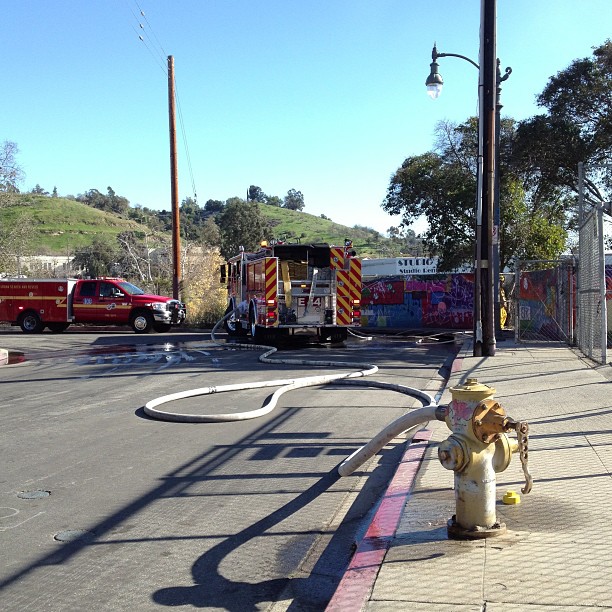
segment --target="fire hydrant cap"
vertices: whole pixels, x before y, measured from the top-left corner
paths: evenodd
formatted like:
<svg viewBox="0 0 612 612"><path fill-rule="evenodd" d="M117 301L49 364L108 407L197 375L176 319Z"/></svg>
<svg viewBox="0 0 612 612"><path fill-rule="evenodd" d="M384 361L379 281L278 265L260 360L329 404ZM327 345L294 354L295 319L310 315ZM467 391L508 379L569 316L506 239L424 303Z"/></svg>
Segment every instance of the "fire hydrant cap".
<svg viewBox="0 0 612 612"><path fill-rule="evenodd" d="M515 505L520 504L521 500L519 494L514 491L509 490L503 495L502 502L507 505Z"/></svg>
<svg viewBox="0 0 612 612"><path fill-rule="evenodd" d="M486 393L492 395L495 393L495 389L487 385L479 383L476 378L467 378L464 384L450 389L451 393L458 391L482 393Z"/></svg>

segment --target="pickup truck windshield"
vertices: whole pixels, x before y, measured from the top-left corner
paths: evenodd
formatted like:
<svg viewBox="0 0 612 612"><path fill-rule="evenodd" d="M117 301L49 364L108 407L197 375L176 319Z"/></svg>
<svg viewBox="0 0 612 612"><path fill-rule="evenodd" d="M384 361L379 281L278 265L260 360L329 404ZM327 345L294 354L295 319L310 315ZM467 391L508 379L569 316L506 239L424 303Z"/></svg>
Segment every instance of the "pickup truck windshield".
<svg viewBox="0 0 612 612"><path fill-rule="evenodd" d="M128 282L124 281L117 284L124 290L124 292L129 295L141 295L145 293L142 289Z"/></svg>

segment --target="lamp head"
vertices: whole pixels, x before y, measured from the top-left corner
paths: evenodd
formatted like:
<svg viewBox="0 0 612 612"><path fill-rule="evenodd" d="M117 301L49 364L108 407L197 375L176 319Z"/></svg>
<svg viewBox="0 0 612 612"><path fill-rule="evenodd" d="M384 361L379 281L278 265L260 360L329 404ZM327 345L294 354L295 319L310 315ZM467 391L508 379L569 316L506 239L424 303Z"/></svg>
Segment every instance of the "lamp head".
<svg viewBox="0 0 612 612"><path fill-rule="evenodd" d="M443 81L442 77L438 71L438 63L434 60L430 65L430 73L425 82L427 89L427 93L433 100L439 97L442 91Z"/></svg>

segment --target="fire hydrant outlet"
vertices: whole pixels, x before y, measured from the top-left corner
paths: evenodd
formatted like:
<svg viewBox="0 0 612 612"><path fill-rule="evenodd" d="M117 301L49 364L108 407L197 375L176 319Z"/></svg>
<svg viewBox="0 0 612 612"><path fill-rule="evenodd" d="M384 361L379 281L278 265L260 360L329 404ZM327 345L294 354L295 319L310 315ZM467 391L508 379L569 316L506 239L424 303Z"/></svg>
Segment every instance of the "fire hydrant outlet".
<svg viewBox="0 0 612 612"><path fill-rule="evenodd" d="M466 466L468 459L467 453L461 441L452 436L442 442L438 448L438 457L443 467L449 470L456 471L460 471Z"/></svg>

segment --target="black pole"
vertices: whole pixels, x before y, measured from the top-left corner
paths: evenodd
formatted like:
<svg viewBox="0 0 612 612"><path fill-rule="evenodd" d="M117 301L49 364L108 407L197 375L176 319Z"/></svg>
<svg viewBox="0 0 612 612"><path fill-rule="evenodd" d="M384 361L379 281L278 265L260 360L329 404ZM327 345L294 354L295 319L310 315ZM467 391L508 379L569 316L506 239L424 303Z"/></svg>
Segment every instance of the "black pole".
<svg viewBox="0 0 612 612"><path fill-rule="evenodd" d="M501 324L500 279L500 252L501 230L500 187L500 143L501 121L501 110L503 106L501 103L501 83L510 76L512 69L507 67L503 76L501 75L500 66L500 61L498 58L496 72L496 126L495 131L496 153L495 191L494 214L494 238L493 242L494 248L494 284L495 306L495 323L496 337L501 340L503 335Z"/></svg>
<svg viewBox="0 0 612 612"><path fill-rule="evenodd" d="M482 234L480 256L481 260L482 340L482 356L494 356L496 352L494 279L495 275L494 234L495 186L496 164L496 93L497 89L496 32L496 0L483 0L482 47L482 57L483 103L482 107L483 135L482 227Z"/></svg>

